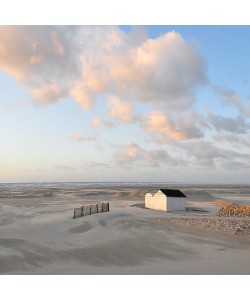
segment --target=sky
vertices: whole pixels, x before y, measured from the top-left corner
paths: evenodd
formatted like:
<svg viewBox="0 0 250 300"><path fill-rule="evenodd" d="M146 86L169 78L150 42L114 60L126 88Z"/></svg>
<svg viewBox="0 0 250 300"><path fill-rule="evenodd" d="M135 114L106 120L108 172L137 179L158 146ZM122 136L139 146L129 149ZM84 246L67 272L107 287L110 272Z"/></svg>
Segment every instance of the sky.
<svg viewBox="0 0 250 300"><path fill-rule="evenodd" d="M175 25L91 26L83 25L1 26L0 31L0 182L114 181L131 181L209 183L249 183L250 165L250 58L250 26L220 25Z"/></svg>
<svg viewBox="0 0 250 300"><path fill-rule="evenodd" d="M59 10L57 1L8 0L1 3L0 18L2 25L17 25L11 29L0 26L0 182L81 181L142 181L220 183L249 183L249 112L249 26L231 26L249 24L248 2L244 0L230 1L226 3L213 0L207 1L185 0L123 1L111 0L71 1L61 0ZM18 25L33 25L82 24L104 25L117 24L149 25L172 24L171 26L143 26L136 35L130 26L91 28L79 27L75 30L66 27L23 28ZM20 277L16 284L27 285L25 298L31 298L41 282L25 282ZM50 295L62 290L61 279L56 290L55 281L43 282L43 296L49 289ZM60 296L65 300L76 283L68 279ZM143 295L145 299L162 292L151 284ZM207 280L198 277L199 287L207 288ZM116 286L123 288L125 279L116 277ZM3 285L8 293L13 284L12 280ZM219 280L210 276L208 281L216 286ZM191 282L187 276L182 283L188 288ZM192 293L192 299L200 299L199 288L197 293ZM231 290L227 295L227 299L233 299L235 295ZM180 286L173 278L168 277L172 285ZM109 298L117 299L116 293L109 293ZM134 288L139 297L144 291ZM225 290L217 289L217 295L221 291L225 297ZM232 280L237 282L239 277L233 275ZM246 295L242 288L237 294ZM189 297L184 287L185 297ZM121 38L119 44L115 37ZM150 284L155 279L150 277Z"/></svg>

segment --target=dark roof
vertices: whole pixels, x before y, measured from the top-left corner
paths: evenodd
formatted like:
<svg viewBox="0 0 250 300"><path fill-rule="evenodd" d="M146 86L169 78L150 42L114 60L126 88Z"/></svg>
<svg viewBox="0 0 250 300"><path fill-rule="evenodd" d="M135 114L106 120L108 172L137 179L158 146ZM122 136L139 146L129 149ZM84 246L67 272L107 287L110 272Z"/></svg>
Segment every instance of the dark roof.
<svg viewBox="0 0 250 300"><path fill-rule="evenodd" d="M180 190L168 189L160 189L162 192L163 193L167 196L172 197L186 197Z"/></svg>

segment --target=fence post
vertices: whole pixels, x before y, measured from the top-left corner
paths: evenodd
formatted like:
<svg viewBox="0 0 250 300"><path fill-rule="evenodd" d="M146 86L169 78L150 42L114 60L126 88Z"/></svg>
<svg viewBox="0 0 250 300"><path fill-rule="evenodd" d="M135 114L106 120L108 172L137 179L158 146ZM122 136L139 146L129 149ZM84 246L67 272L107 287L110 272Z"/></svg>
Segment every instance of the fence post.
<svg viewBox="0 0 250 300"><path fill-rule="evenodd" d="M90 215L101 212L109 212L109 202L105 203L106 202L103 202L101 203L90 205L83 206L79 208L75 208L74 210L73 219L80 217L87 216L85 215Z"/></svg>

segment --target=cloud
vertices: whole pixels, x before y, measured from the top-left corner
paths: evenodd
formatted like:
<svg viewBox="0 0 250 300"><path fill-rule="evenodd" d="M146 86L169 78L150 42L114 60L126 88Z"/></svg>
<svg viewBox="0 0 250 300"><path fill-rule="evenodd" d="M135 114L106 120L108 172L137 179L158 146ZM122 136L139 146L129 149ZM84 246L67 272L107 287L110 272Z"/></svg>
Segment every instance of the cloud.
<svg viewBox="0 0 250 300"><path fill-rule="evenodd" d="M76 27L72 26L0 26L0 42L1 46L0 55L0 67L8 73L23 82L44 80L47 76L59 78L67 78L76 71L77 61L74 60L77 56L77 49L73 49L78 45L74 43L74 39L77 33Z"/></svg>
<svg viewBox="0 0 250 300"><path fill-rule="evenodd" d="M130 142L122 146L119 151L116 152L115 159L118 163L131 162L135 161L142 158L142 153L140 148L137 144Z"/></svg>
<svg viewBox="0 0 250 300"><path fill-rule="evenodd" d="M227 160L228 161L224 161L222 165L223 165L223 166L226 170L235 171L246 169L249 169L250 168L250 164L245 162L241 162L237 161Z"/></svg>
<svg viewBox="0 0 250 300"><path fill-rule="evenodd" d="M42 105L54 102L61 98L66 97L68 92L67 89L64 88L59 86L56 82L48 84L41 86L37 88L32 89L30 93L36 104Z"/></svg>
<svg viewBox="0 0 250 300"><path fill-rule="evenodd" d="M181 35L175 32L171 32L161 36L156 39L145 39L145 35L136 44L130 33L126 33L115 27L91 27L86 29L82 28L82 38L84 41L89 37L90 33L94 37L91 42L85 42L87 46L82 49L81 61L82 63L82 78L77 84L82 86L82 93L85 97L94 101L101 93L113 94L118 96L125 100L137 100L143 102L160 102L172 107L183 110L189 106L194 101L193 94L195 86L205 83L205 64L203 59L195 48L185 42Z"/></svg>
<svg viewBox="0 0 250 300"><path fill-rule="evenodd" d="M30 57L30 62L31 64L35 64L40 62L44 60L42 59L44 59L42 55L34 55Z"/></svg>
<svg viewBox="0 0 250 300"><path fill-rule="evenodd" d="M154 112L150 114L149 114L145 125L146 129L150 132L161 133L172 138L177 139L183 139L184 137L184 133L174 128L174 127L169 120L163 113L159 112Z"/></svg>
<svg viewBox="0 0 250 300"><path fill-rule="evenodd" d="M137 144L132 142L129 142L119 147L115 147L117 148L114 156L114 160L116 164L126 166L140 162L144 165L143 166L157 167L163 164L166 165L179 165L184 163L181 158L175 158L169 155L167 151L161 149L153 150L146 150L142 148Z"/></svg>
<svg viewBox="0 0 250 300"><path fill-rule="evenodd" d="M250 117L250 108L248 107L243 107L241 110L241 111L246 117Z"/></svg>
<svg viewBox="0 0 250 300"><path fill-rule="evenodd" d="M76 133L77 134L73 134L72 139L74 142L78 142L91 141L96 141L96 137L90 136L82 136Z"/></svg>
<svg viewBox="0 0 250 300"><path fill-rule="evenodd" d="M224 132L219 132L214 135L214 140L217 142L227 142L231 145L233 145L236 147L250 147L250 136L248 135L243 135L245 136Z"/></svg>
<svg viewBox="0 0 250 300"><path fill-rule="evenodd" d="M92 121L92 126L96 128L96 127L103 126L110 128L113 128L117 126L112 122L101 118L93 118Z"/></svg>
<svg viewBox="0 0 250 300"><path fill-rule="evenodd" d="M22 100L23 101L10 102L12 103L4 102L0 102L0 108L2 109L6 109L6 110L25 107L28 105L28 101Z"/></svg>
<svg viewBox="0 0 250 300"><path fill-rule="evenodd" d="M237 118L225 117L217 115L210 113L207 119L210 124L217 130L220 131L222 130L234 133L243 134L247 133L250 128L250 124L248 123L246 123L245 118L242 116L238 116Z"/></svg>
<svg viewBox="0 0 250 300"><path fill-rule="evenodd" d="M76 27L72 26L0 26L0 69L12 76L26 87L29 93L35 100L44 104L52 102L65 96L70 90L72 80L75 80L80 76L78 44L74 42L77 34ZM56 85L60 91L54 89Z"/></svg>
<svg viewBox="0 0 250 300"><path fill-rule="evenodd" d="M174 107L181 109L192 101L192 97L187 97L192 95L194 87L205 82L205 65L203 60L196 50L186 43L179 33L174 32L170 32L154 40L150 39L145 42L142 46L134 50L133 57L139 80L138 86L140 87L138 94L143 101L162 101L170 103Z"/></svg>
<svg viewBox="0 0 250 300"><path fill-rule="evenodd" d="M71 91L72 94L74 98L80 105L84 110L90 110L91 106L91 100L90 96L85 93L84 88L80 83L78 85L77 83Z"/></svg>
<svg viewBox="0 0 250 300"><path fill-rule="evenodd" d="M108 115L109 117L114 118L121 120L125 122L131 123L135 121L136 117L135 118L134 113L133 106L129 103L122 102L118 97L114 96L109 96L108 99L108 106L110 111Z"/></svg>
<svg viewBox="0 0 250 300"><path fill-rule="evenodd" d="M220 148L214 145L210 142L206 141L197 141L199 142L189 143L188 143L184 145L183 146L184 149L188 150L188 153L198 159L207 159L222 158L226 157L227 151L222 148ZM232 155L232 153L235 157L236 153L236 152L228 151L228 154Z"/></svg>
<svg viewBox="0 0 250 300"><path fill-rule="evenodd" d="M128 33L115 26L0 26L0 69L13 76L27 88L30 95L34 96L38 95L39 101L45 104L55 101L69 94L80 104L83 109L90 110L94 102L102 96L113 95L120 98L126 103L130 101L137 101L149 103L160 103L177 110L183 111L194 102L194 91L197 86L205 83L206 79L205 73L206 69L205 63L195 46L188 44L178 32L169 32L155 39L148 39L145 30L138 27ZM59 87L61 92L44 92L44 88L54 84ZM125 115L124 120L129 122L129 117Z"/></svg>
<svg viewBox="0 0 250 300"><path fill-rule="evenodd" d="M246 161L250 159L250 155L247 153L243 153L224 148L216 146L212 142L203 140L201 141L197 141L190 143L191 142L183 143L181 144L182 150L185 150L187 154L190 158L194 159L195 164L205 165L210 166L215 166L215 162L219 162L223 163L228 160L234 161L243 160L245 164L247 162Z"/></svg>
<svg viewBox="0 0 250 300"><path fill-rule="evenodd" d="M230 89L226 89L220 86L215 86L214 88L215 92L222 96L222 100L224 104L229 104L233 105L238 109L241 114L247 117L250 117L250 108L243 105L241 100L237 95L235 92Z"/></svg>
<svg viewBox="0 0 250 300"><path fill-rule="evenodd" d="M178 116L174 114L172 117L166 115L162 112L156 111L147 115L147 117L144 126L147 131L154 134L158 140L163 143L169 141L169 138L176 140L181 140L195 138L199 138L203 136L203 134L196 124L200 118L198 114L183 114Z"/></svg>
<svg viewBox="0 0 250 300"><path fill-rule="evenodd" d="M238 97L235 92L230 89L226 89L220 86L214 86L214 88L215 92L222 96L222 99L225 104L232 104L239 108L241 107L241 102L239 98Z"/></svg>

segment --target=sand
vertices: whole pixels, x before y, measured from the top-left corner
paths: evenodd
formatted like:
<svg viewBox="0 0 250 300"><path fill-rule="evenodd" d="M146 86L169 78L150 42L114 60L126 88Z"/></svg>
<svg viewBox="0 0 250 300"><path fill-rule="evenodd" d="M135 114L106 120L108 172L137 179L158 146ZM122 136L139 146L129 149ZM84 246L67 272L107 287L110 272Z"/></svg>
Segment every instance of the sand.
<svg viewBox="0 0 250 300"><path fill-rule="evenodd" d="M206 192L189 190L187 202L187 211L182 213L175 212L169 213L151 210L144 208L144 187L134 188L113 187L108 189L102 188L76 189L63 189L53 190L52 194L43 191L19 194L0 194L0 274L7 274L108 274L170 274L210 274L214 275L227 274L250 274L250 241L248 237L233 235L228 233L183 226L161 222L156 222L154 218L209 217L214 218L221 205L229 200ZM96 214L91 216L73 219L73 209L82 205L110 201L110 212Z"/></svg>

